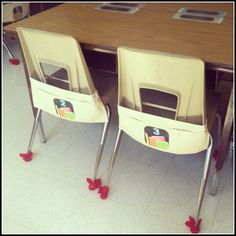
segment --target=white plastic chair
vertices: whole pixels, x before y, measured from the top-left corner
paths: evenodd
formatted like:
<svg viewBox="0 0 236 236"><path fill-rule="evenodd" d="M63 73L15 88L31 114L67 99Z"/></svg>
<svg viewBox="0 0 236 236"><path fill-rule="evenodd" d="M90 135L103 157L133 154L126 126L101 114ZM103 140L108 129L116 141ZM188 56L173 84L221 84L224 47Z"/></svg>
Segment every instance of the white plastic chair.
<svg viewBox="0 0 236 236"><path fill-rule="evenodd" d="M213 93L208 97L206 102L204 74L205 70L203 61L199 59L163 53L155 51L136 49L124 47L119 47L118 52L118 102L119 128L112 156L110 162L106 178L105 185L100 187L99 192L101 199L106 199L109 191L109 185L112 172L123 132L142 144L151 148L174 154L193 154L206 150L206 154L199 194L195 219L191 215L186 224L193 233L199 232L201 223L200 214L210 165L213 140L210 131L214 121L217 108L218 95Z"/></svg>
<svg viewBox="0 0 236 236"><path fill-rule="evenodd" d="M38 110L34 122L31 136L26 153L21 153L20 156L26 161L31 161L33 154L31 150L38 125L42 123L41 118L42 111L48 112L56 117L76 122L97 123L104 123L103 129L95 166L93 179L88 178L89 189L94 190L100 186L100 179L96 179L106 137L110 118L110 110L108 105L103 103L103 99L108 99L106 94L112 94L111 91L115 88L109 83L103 84L102 91L97 91L89 71L79 43L71 36L53 33L39 30L23 28L17 28L18 33L28 72L30 79L33 104ZM45 70L45 64L52 65L60 69L49 76ZM99 83L105 83L105 81Z"/></svg>

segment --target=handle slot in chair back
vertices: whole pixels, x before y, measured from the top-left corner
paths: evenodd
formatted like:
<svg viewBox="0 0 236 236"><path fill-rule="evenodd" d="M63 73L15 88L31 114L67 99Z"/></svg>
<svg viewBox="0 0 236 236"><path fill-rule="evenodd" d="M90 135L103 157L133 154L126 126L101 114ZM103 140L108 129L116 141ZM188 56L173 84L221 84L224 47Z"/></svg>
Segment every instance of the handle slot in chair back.
<svg viewBox="0 0 236 236"><path fill-rule="evenodd" d="M178 118L177 117L177 112L179 99L177 95L160 90L149 88L140 88L141 109L141 111L147 113L159 116L174 119Z"/></svg>
<svg viewBox="0 0 236 236"><path fill-rule="evenodd" d="M69 90L70 90L70 84L69 79L68 72L66 68L60 67L46 63L40 62L40 66L44 77L47 84L55 86L62 89Z"/></svg>

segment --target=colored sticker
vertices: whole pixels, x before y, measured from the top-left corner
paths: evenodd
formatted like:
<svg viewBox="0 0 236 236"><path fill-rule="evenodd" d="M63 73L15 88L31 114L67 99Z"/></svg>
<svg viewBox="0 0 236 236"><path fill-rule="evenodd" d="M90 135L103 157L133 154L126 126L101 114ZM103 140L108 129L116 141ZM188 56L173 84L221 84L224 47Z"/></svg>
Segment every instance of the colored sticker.
<svg viewBox="0 0 236 236"><path fill-rule="evenodd" d="M168 132L162 129L156 127L146 126L144 129L145 139L146 143L150 144L149 145L158 149L167 149L169 146L169 136Z"/></svg>
<svg viewBox="0 0 236 236"><path fill-rule="evenodd" d="M13 14L14 20L20 19L22 16L23 11L21 6L16 6L13 10Z"/></svg>
<svg viewBox="0 0 236 236"><path fill-rule="evenodd" d="M74 120L75 118L74 110L72 104L69 102L65 100L61 99L54 99L54 103L56 111L59 116L69 120Z"/></svg>

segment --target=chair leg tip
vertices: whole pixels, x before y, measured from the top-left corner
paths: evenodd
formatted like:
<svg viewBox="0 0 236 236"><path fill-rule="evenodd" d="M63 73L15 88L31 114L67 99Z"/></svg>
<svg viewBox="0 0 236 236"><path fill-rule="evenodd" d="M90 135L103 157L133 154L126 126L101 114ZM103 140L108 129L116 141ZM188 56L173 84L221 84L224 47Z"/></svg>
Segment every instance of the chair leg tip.
<svg viewBox="0 0 236 236"><path fill-rule="evenodd" d="M20 153L19 156L26 162L28 162L32 160L33 152L29 151L28 153Z"/></svg>
<svg viewBox="0 0 236 236"><path fill-rule="evenodd" d="M100 187L98 192L100 195L100 199L104 200L107 199L109 190L109 187L107 186L104 186Z"/></svg>
<svg viewBox="0 0 236 236"><path fill-rule="evenodd" d="M20 62L19 60L15 58L11 58L10 60L9 58L9 62L13 65L17 65L21 63Z"/></svg>
<svg viewBox="0 0 236 236"><path fill-rule="evenodd" d="M200 218L197 223L194 218L190 216L189 215L189 220L185 222L185 224L188 228L189 227L190 232L193 233L199 233L200 231L200 225L202 220Z"/></svg>
<svg viewBox="0 0 236 236"><path fill-rule="evenodd" d="M99 188L101 185L101 179L95 179L94 181L90 178L88 178L86 179L89 184L88 188L89 188L90 191L92 191Z"/></svg>

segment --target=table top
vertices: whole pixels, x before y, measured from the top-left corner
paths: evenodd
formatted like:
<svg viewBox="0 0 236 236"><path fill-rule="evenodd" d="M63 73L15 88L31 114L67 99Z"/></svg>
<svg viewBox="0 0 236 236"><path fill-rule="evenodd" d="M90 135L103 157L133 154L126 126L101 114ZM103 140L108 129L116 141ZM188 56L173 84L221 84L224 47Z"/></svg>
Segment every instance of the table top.
<svg viewBox="0 0 236 236"><path fill-rule="evenodd" d="M146 3L140 10L133 14L128 14L113 12L95 10L95 7L101 4L66 3L15 23L9 25L3 28L7 34L16 33L16 28L20 26L44 30L71 35L76 38L79 42L100 47L115 49L122 46L154 50L181 55L192 56L199 58L209 63L226 65L231 66L233 65L233 4L199 3L192 4L188 3ZM181 20L173 19L173 15L182 7L190 7L195 9L216 10L227 11L227 14L222 23L218 24L213 23Z"/></svg>

